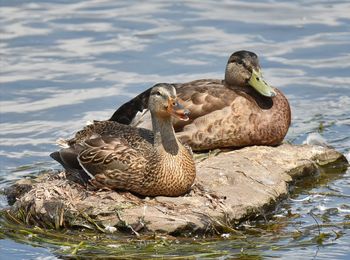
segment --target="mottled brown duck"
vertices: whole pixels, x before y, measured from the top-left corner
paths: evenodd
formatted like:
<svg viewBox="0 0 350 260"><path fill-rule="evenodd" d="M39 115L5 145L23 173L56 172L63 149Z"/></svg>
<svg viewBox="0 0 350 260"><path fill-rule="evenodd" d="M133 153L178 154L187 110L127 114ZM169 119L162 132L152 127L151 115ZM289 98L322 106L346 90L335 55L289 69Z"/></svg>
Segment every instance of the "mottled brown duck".
<svg viewBox="0 0 350 260"><path fill-rule="evenodd" d="M291 123L291 113L288 101L281 91L268 85L263 78L257 54L247 51L239 51L232 54L228 60L224 80L212 79L203 79L181 84L175 84L179 100L190 112L189 121L172 120L178 138L183 143L190 145L194 151L207 150L228 147L241 147L255 145L279 145L283 140ZM151 121L147 109L147 105L150 89L148 89L120 107L109 120L126 124L137 125L141 127L149 128Z"/></svg>
<svg viewBox="0 0 350 260"><path fill-rule="evenodd" d="M187 192L195 180L195 165L190 148L183 145L176 137L171 120L172 116L182 120L188 120L188 111L177 102L175 87L170 84L157 84L151 89L148 104L152 119L153 131L121 124L113 121L96 121L75 134L74 138L63 142L67 147L51 154L51 157L61 163L67 171L74 171L86 173L91 179L91 183L99 188L105 188L130 191L134 193L146 196L178 196Z"/></svg>

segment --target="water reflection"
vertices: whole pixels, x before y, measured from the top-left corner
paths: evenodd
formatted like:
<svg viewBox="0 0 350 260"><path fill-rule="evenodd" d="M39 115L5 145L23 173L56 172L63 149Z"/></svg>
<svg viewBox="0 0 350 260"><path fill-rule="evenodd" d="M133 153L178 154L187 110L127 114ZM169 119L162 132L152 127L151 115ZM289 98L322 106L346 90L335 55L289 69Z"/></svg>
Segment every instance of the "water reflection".
<svg viewBox="0 0 350 260"><path fill-rule="evenodd" d="M309 133L320 132L330 145L349 155L350 151L350 79L348 71L350 66L350 44L349 17L350 3L346 1L301 0L292 2L284 1L179 1L154 0L145 2L135 1L88 0L58 1L3 1L1 3L0 18L1 25L0 60L1 89L0 102L0 187L4 187L16 179L37 174L40 170L59 168L47 155L56 148L55 140L60 137L69 137L89 120L109 118L115 108L137 93L157 82L183 82L201 78L223 78L226 61L231 53L240 49L247 49L259 54L266 80L286 93L292 106L293 122L286 139L301 144ZM307 191L300 191L292 201L287 201L279 214L286 217L288 209L301 215L295 220L289 219L274 239L274 245L260 246L259 254L282 257L291 254L295 257L314 256L317 246L312 239L317 230L312 227L314 221L309 214L311 210L318 217L327 216L331 222L341 222L348 216L349 172L321 185L317 183ZM349 242L349 235L346 229L340 229L345 234L336 239L330 237L326 242L327 249L319 248L318 259L349 254L343 250ZM310 242L303 250L298 241L282 239L283 234L291 235L296 230L311 230L302 238ZM236 241L222 241L215 244L216 248L231 249L233 255L240 253L231 247ZM5 246L4 240L0 240L0 246ZM274 246L279 246L276 250L269 250Z"/></svg>
<svg viewBox="0 0 350 260"><path fill-rule="evenodd" d="M86 102L92 102L91 100L100 98L102 96L115 96L122 93L118 93L118 88L114 87L107 88L78 89L68 90L64 90L50 88L42 90L34 89L32 93L28 91L20 91L18 94L23 96L9 101L5 101L1 102L1 109L3 113L26 113L37 112L43 110L74 104L80 104ZM37 91L41 93L39 94L44 97L38 100L30 100L32 95ZM42 95L44 91L45 95Z"/></svg>

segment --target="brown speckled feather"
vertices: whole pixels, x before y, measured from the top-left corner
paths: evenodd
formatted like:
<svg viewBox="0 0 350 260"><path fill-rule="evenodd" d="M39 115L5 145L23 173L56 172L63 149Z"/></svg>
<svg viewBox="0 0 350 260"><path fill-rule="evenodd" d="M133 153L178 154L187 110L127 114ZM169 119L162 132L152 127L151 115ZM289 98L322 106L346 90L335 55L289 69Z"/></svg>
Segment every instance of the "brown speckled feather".
<svg viewBox="0 0 350 260"><path fill-rule="evenodd" d="M260 67L257 56L253 53L246 51L239 51L230 56L226 69L225 80L209 79L203 79L181 84L175 84L179 100L190 112L188 121L173 120L174 128L181 142L190 145L194 151L207 150L226 147L240 147L254 145L276 145L282 142L288 130L291 120L291 113L288 101L281 91L273 87L275 96L269 97L261 94L248 84L253 70L260 71ZM150 115L146 113L136 120L137 112L147 109L148 89L116 111L110 120L118 122L120 117L127 118L130 123L141 127L150 128Z"/></svg>
<svg viewBox="0 0 350 260"><path fill-rule="evenodd" d="M143 174L138 174L141 172L145 172L147 163L147 158L137 150L131 147L127 140L120 138L102 136L98 138L86 140L84 143L84 149L78 156L79 163L87 173L94 176L93 184L98 187L107 187L111 189L121 189L128 190L132 189L133 191L141 194L145 192L142 185L144 178ZM150 146L149 149L144 149L151 151ZM138 186L138 189L133 188Z"/></svg>
<svg viewBox="0 0 350 260"><path fill-rule="evenodd" d="M174 127L177 131L177 136L182 142L190 145L193 150L203 150L214 149L220 147L240 147L252 145L276 145L281 143L288 130L291 120L291 116L289 104L286 98L279 90L275 89L277 94L274 98L262 97L255 93L253 89L241 89L233 90L225 88L221 85L216 87L213 83L211 90L206 93L213 98L218 96L217 93L220 92L221 100L229 104L220 107L207 105L206 110L202 109L198 109L198 117L192 118L190 124L184 125L180 122L175 122ZM197 105L192 104L191 101L184 101L184 105L192 112L191 108L195 110ZM178 98L182 98L182 92ZM221 89L216 93L217 88Z"/></svg>
<svg viewBox="0 0 350 260"><path fill-rule="evenodd" d="M173 124L178 137L182 143L190 145L194 151L207 150L225 147L241 147L253 145L277 145L282 142L288 130L291 120L291 116L290 107L288 101L281 91L275 88L277 95L271 98L262 96L251 88L242 88L238 87L231 89L225 86L222 80L202 79L183 84L175 84L177 90L179 101L191 112L188 121L173 120ZM139 127L149 127L149 120L147 120Z"/></svg>
<svg viewBox="0 0 350 260"><path fill-rule="evenodd" d="M98 188L105 188L130 191L145 196L155 196L159 195L170 196L177 196L187 193L194 181L196 172L191 149L181 144L176 138L171 122L171 112L186 115L185 110L175 102L175 88L169 84L158 84L152 89L154 93L149 101L153 108L153 119L155 123L154 132L149 130L130 126L111 121L96 121L76 133L75 137L65 142L68 147L50 155L68 170L74 170L80 173L85 173L91 178L90 182ZM172 110L168 106L173 106Z"/></svg>
<svg viewBox="0 0 350 260"><path fill-rule="evenodd" d="M113 137L118 136L119 139L123 140L132 148L138 150L142 154L147 153L149 149L152 149L153 137L153 132L148 129L129 127L131 126L121 124L111 121L94 121L94 123L89 125L85 127L81 130L77 132L74 138L68 140L68 144L71 145L82 142L91 138L102 136L109 136Z"/></svg>

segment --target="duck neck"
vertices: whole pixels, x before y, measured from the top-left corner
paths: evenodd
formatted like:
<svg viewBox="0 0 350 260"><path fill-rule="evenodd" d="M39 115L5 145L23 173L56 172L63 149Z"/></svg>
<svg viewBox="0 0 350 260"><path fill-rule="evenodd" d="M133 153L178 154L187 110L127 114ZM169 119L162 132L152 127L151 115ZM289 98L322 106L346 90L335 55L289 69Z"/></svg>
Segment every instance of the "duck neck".
<svg viewBox="0 0 350 260"><path fill-rule="evenodd" d="M179 144L176 138L174 129L172 125L171 117L160 118L155 116L152 116L152 121L154 136L154 147L159 149L163 149L167 152L172 154L175 155L178 153L179 148Z"/></svg>

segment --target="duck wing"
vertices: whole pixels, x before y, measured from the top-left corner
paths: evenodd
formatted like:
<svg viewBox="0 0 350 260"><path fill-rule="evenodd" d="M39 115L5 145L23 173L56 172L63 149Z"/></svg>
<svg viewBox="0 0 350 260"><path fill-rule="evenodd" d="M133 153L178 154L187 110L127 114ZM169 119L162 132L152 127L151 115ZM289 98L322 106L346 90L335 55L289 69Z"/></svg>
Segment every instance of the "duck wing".
<svg viewBox="0 0 350 260"><path fill-rule="evenodd" d="M112 189L134 190L134 187L141 187L144 177L143 175L147 162L144 156L138 151L130 146L127 140L120 138L106 136L102 136L97 138L86 140L83 144L84 149L78 154L78 161L80 165L89 176L93 179L92 183L99 187L106 187Z"/></svg>
<svg viewBox="0 0 350 260"><path fill-rule="evenodd" d="M133 128L127 125L123 125L112 121L94 121L94 123L86 126L81 130L77 132L74 138L67 140L59 140L60 145L64 146L64 148L50 154L51 157L62 165L66 171L79 178L78 175L85 182L91 178L97 170L103 168L105 164L95 164L99 160L109 160L110 157L113 157L113 163L108 163L108 169L114 168L113 164L118 164L114 157L113 150L115 147L118 157L121 151L121 150L127 147L138 151L138 155L141 157L149 153L149 149L152 149L153 137L153 132L140 128ZM88 155L86 151L90 152L92 161L88 163ZM81 154L85 155L81 159L83 163L80 163L79 158ZM122 169L121 165L115 165L116 169ZM85 162L89 164L85 169L83 168ZM94 171L94 165L97 167Z"/></svg>
<svg viewBox="0 0 350 260"><path fill-rule="evenodd" d="M176 131L181 131L184 126L191 123L195 119L206 115L216 110L222 109L226 106L229 106L232 101L237 95L236 93L225 86L222 80L210 79L203 79L181 84L174 84L178 94L179 102L185 106L190 112L189 121L184 121L173 119L173 124ZM148 108L148 100L150 92L150 89L148 89L120 107L109 120L148 129L152 129L151 118Z"/></svg>
<svg viewBox="0 0 350 260"><path fill-rule="evenodd" d="M86 126L75 134L74 138L67 140L66 143L68 146L72 146L76 144L82 143L90 139L94 139L101 136L124 139L130 146L130 147L141 150L141 152L145 149L147 150L153 143L153 132L149 130L141 128L135 128L128 125L124 125L117 122L111 121L94 121L94 123Z"/></svg>
<svg viewBox="0 0 350 260"><path fill-rule="evenodd" d="M187 83L181 84L176 85L176 87L180 101L184 107L190 111L189 120L187 121L174 120L173 124L176 132L182 131L184 126L189 125L198 118L204 118L210 114L215 111L221 110L230 105L237 96L236 92L232 90L227 88L224 84L222 80L208 79L198 80Z"/></svg>
<svg viewBox="0 0 350 260"><path fill-rule="evenodd" d="M63 148L50 154L51 159L52 158L61 164L64 168L68 174L67 177L68 178L76 182L78 182L82 184L87 183L90 178L82 168L79 163L77 158L79 153L79 152L83 150L83 146L82 146L78 144L75 144L69 147Z"/></svg>

